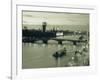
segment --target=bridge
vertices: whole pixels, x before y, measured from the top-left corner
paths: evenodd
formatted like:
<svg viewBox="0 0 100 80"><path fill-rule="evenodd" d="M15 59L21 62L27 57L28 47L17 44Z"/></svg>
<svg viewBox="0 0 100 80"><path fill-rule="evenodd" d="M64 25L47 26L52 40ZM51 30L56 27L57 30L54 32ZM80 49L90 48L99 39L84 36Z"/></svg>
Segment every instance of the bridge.
<svg viewBox="0 0 100 80"><path fill-rule="evenodd" d="M86 40L74 39L69 39L57 38L39 38L41 39L37 38L27 38L29 39L25 38L27 39L23 39L24 44L25 42L36 43L36 41L41 41L45 44L49 44L48 43L49 40L53 40L58 42L58 44L62 44L64 40L65 41L68 41L73 43L73 45L78 45L76 44L81 42L84 43L88 41Z"/></svg>

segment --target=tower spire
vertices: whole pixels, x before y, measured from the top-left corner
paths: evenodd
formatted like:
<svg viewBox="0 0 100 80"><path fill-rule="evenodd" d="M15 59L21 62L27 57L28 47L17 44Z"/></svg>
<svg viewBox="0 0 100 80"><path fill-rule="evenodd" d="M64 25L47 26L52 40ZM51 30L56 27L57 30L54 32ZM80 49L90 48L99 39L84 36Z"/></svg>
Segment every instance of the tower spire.
<svg viewBox="0 0 100 80"><path fill-rule="evenodd" d="M44 31L45 33L47 24L46 22L42 22L43 33Z"/></svg>

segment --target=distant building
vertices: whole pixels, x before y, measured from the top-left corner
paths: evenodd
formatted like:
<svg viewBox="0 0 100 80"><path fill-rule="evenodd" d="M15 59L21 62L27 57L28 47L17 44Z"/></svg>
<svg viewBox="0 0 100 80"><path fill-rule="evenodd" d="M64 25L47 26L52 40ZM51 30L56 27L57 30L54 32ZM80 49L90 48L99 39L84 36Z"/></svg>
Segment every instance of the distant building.
<svg viewBox="0 0 100 80"><path fill-rule="evenodd" d="M42 22L43 33L44 31L45 33L47 24L46 22Z"/></svg>

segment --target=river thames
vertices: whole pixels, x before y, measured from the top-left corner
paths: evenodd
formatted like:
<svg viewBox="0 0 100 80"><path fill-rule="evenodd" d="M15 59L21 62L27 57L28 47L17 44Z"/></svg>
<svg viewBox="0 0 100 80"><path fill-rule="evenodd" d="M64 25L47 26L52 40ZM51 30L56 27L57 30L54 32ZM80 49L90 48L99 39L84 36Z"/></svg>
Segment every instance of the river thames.
<svg viewBox="0 0 100 80"><path fill-rule="evenodd" d="M63 41L62 45L58 44L56 41L50 40L49 39L48 44L43 44L42 41L38 41L35 43L23 43L22 46L22 68L24 69L39 68L44 68L59 67L65 67L80 66L89 66L89 45L86 44L88 43L79 43L75 46L74 44L73 46L73 43L69 41ZM54 56L53 58L53 55L54 53L63 49L66 48L66 55L61 58L59 58L56 60ZM60 38L75 39L76 39L80 36L77 35L75 36L68 36L58 37ZM82 53L83 54L78 54L76 55L77 57L76 59L75 56L75 51L81 51ZM85 46L86 50L84 51L82 51Z"/></svg>

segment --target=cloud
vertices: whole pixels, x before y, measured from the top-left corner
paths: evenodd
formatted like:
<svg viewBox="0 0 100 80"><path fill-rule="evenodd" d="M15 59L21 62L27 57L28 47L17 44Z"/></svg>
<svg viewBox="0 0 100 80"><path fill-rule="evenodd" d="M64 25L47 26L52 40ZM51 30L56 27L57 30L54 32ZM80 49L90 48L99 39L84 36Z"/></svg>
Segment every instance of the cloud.
<svg viewBox="0 0 100 80"><path fill-rule="evenodd" d="M83 13L59 13L55 12L57 13L51 12L41 12L27 11L23 11L23 24L36 25L41 25L44 20L45 22L46 20L47 24L52 25L85 25L89 24L89 14Z"/></svg>

